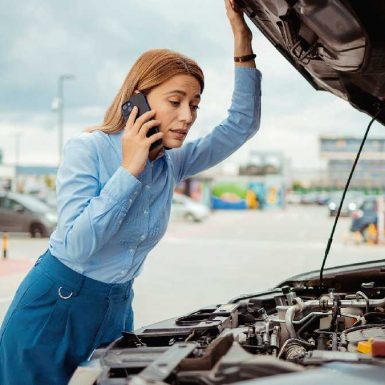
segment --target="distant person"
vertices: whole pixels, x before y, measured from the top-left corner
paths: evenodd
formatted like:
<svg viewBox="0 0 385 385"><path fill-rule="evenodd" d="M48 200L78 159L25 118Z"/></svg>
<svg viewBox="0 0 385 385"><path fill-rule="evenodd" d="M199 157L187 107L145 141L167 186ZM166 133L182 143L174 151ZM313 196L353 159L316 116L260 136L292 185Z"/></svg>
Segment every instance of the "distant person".
<svg viewBox="0 0 385 385"><path fill-rule="evenodd" d="M142 54L132 67L100 126L69 141L65 147L64 159L57 176L58 227L50 238L48 251L38 259L35 266L22 282L6 315L0 331L0 385L62 385L67 384L76 367L88 358L95 348L118 338L123 330L133 330L133 314L131 306L133 295L132 284L141 271L146 257L164 235L169 218L173 189L181 181L224 160L258 131L260 118L260 73L255 67L251 43L252 34L244 20L243 14L234 6L233 0L225 0L227 15L234 35L235 83L231 105L227 117L207 136L183 145L185 139L197 117L197 111L204 85L204 78L201 68L190 58L166 49L153 49ZM136 120L137 111L133 110L125 124L121 110L122 104L139 91L145 95L152 110ZM147 138L146 133L154 126L159 126L159 132ZM160 144L150 151L150 145L159 140ZM229 81L223 78L223 85Z"/></svg>

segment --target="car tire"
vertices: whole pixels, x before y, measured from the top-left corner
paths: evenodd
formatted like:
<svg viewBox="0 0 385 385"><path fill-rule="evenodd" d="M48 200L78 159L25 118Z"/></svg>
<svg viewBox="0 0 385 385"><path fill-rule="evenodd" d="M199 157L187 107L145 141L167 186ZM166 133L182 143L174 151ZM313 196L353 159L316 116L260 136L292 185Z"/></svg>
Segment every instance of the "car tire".
<svg viewBox="0 0 385 385"><path fill-rule="evenodd" d="M197 223L201 221L200 219L196 217L193 213L187 213L185 216L185 218L189 221Z"/></svg>
<svg viewBox="0 0 385 385"><path fill-rule="evenodd" d="M39 223L32 223L30 227L30 234L32 238L40 238L47 237L48 235L45 226Z"/></svg>
<svg viewBox="0 0 385 385"><path fill-rule="evenodd" d="M360 232L362 236L364 242L367 243L369 240L369 226L366 226L360 230Z"/></svg>

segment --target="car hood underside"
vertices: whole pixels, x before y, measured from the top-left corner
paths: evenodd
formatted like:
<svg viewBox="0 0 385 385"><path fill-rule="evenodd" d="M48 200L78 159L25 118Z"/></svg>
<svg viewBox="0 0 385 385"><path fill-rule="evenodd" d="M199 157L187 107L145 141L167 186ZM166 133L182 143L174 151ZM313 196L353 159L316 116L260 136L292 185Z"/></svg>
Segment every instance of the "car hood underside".
<svg viewBox="0 0 385 385"><path fill-rule="evenodd" d="M277 49L305 78L316 90L326 90L346 100L356 108L373 116L377 113L380 105L384 103L385 89L385 0L263 0L238 0L237 3L242 7L249 18ZM385 123L385 109L383 109L376 120Z"/></svg>

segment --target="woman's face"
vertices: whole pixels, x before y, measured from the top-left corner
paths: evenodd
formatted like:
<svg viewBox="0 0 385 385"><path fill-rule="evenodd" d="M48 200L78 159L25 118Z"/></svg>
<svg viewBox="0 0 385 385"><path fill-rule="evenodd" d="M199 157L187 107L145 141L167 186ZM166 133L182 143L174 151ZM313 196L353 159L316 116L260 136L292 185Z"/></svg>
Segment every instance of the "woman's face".
<svg viewBox="0 0 385 385"><path fill-rule="evenodd" d="M151 109L156 111L155 119L161 122L159 130L165 134L162 139L164 147L173 148L177 148L182 145L192 125L196 119L198 106L200 99L200 85L197 79L190 75L179 74L174 76L165 82L151 90L147 95L147 99Z"/></svg>

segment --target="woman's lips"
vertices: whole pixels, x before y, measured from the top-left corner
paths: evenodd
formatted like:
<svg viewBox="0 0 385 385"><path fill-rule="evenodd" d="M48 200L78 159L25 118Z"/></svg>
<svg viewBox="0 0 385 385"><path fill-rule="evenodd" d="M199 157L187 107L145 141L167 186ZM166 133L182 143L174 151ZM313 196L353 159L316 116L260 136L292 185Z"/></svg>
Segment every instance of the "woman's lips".
<svg viewBox="0 0 385 385"><path fill-rule="evenodd" d="M170 130L171 134L172 132L173 137L179 140L184 140L185 136L186 138L187 132L188 131L182 130Z"/></svg>

